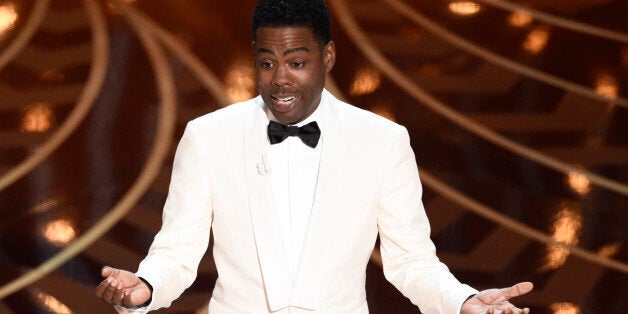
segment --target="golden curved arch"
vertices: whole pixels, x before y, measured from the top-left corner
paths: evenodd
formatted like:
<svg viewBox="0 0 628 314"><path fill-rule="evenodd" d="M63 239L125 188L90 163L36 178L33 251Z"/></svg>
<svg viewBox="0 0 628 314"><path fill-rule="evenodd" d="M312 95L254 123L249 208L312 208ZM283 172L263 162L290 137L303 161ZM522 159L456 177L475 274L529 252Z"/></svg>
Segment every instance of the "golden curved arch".
<svg viewBox="0 0 628 314"><path fill-rule="evenodd" d="M29 17L22 30L18 34L14 40L5 50L0 56L0 70L5 66L25 47L42 23L48 11L50 0L37 0Z"/></svg>
<svg viewBox="0 0 628 314"><path fill-rule="evenodd" d="M628 35L620 32L595 26L554 15L522 5L502 0L475 0L477 1L497 7L510 12L523 11L528 13L534 18L552 25L601 38L624 43L628 43Z"/></svg>
<svg viewBox="0 0 628 314"><path fill-rule="evenodd" d="M129 13L134 15L148 30L158 37L158 38L170 52L177 56L188 70L190 70L218 102L221 108L231 103L223 92L225 88L221 80L211 71L210 71L198 57L192 53L171 34L162 27L153 21L140 11L132 7L128 7Z"/></svg>
<svg viewBox="0 0 628 314"><path fill-rule="evenodd" d="M519 74L574 93L598 100L604 103L612 103L628 109L628 99L621 97L611 97L598 93L594 90L585 86L569 81L509 59L477 45L448 30L415 10L402 1L398 0L383 0L399 13L424 28L453 45L465 51L489 62L495 64Z"/></svg>
<svg viewBox="0 0 628 314"><path fill-rule="evenodd" d="M74 242L50 259L23 275L0 288L0 299L5 297L25 287L49 273L82 251L97 240L119 221L137 202L147 190L158 174L164 160L167 156L174 131L176 110L176 97L174 89L174 82L166 58L158 45L146 30L142 28L132 16L125 14L129 19L130 24L138 35L148 54L156 74L156 80L161 101L155 141L149 157L137 179L123 197L99 222ZM84 0L91 17L104 23L104 17L95 0ZM121 0L115 0L117 5L125 12L126 4Z"/></svg>
<svg viewBox="0 0 628 314"><path fill-rule="evenodd" d="M598 255L582 248L557 241L549 235L543 232L537 230L517 221L467 196L441 181L422 168L420 171L422 180L425 184L436 191L441 195L454 202L466 208L472 212L489 220L500 226L504 227L533 240L549 245L562 247L567 250L572 254L590 262L596 264L628 274L628 264L613 259Z"/></svg>
<svg viewBox="0 0 628 314"><path fill-rule="evenodd" d="M420 167L419 171L422 183L447 199L496 224L528 238L548 245L557 246L565 249L574 255L593 263L599 265L625 273L628 273L628 264L593 253L580 247L567 244L557 241L551 236L528 226L513 219L477 201L443 182L426 170ZM347 99L342 94L333 79L329 78L326 81L338 97ZM382 266L381 255L376 247L371 256L371 260L378 265Z"/></svg>
<svg viewBox="0 0 628 314"><path fill-rule="evenodd" d="M109 43L104 19L98 14L92 12L90 7L86 6L91 17L90 21L92 24L92 55L93 65L90 69L87 81L75 106L70 114L63 123L43 144L38 147L36 151L18 165L12 168L0 177L0 191L7 187L24 176L48 157L65 142L70 135L74 132L90 111L93 106L94 102L104 83L107 71L109 55ZM39 0L39 2L48 2ZM42 14L38 12L38 16ZM32 25L37 24L33 22Z"/></svg>
<svg viewBox="0 0 628 314"><path fill-rule="evenodd" d="M443 182L423 168L419 168L422 183L447 199L496 224L528 238L548 245L557 246L565 249L574 255L593 263L628 274L628 264L593 253L580 247L571 245L557 241L551 236L543 232L537 230L517 221L477 201ZM338 97L346 99L342 94L333 79L329 78L326 81ZM371 256L371 260L378 265L382 267L381 255L376 247Z"/></svg>
<svg viewBox="0 0 628 314"><path fill-rule="evenodd" d="M525 146L503 136L471 119L466 117L437 99L428 92L418 86L387 60L371 42L359 27L351 14L345 0L330 0L329 2L335 9L334 11L340 23L356 46L380 71L407 93L438 114L459 126L492 143L509 151L564 174L578 173L588 178L592 184L623 195L628 195L628 185L566 163L534 149Z"/></svg>
<svg viewBox="0 0 628 314"><path fill-rule="evenodd" d="M511 230L532 240L543 243L547 245L556 246L563 248L573 255L598 265L624 273L628 273L628 264L624 263L620 261L596 254L580 247L571 245L557 241L550 236L504 215L489 207L480 203L439 180L424 169L420 169L421 177L421 181L427 186L433 189L438 193L451 201L488 220L498 225ZM383 265L379 251L375 249L371 256L371 260L380 266Z"/></svg>
<svg viewBox="0 0 628 314"><path fill-rule="evenodd" d="M566 244L555 240L547 234L527 226L480 203L449 186L439 180L424 169L420 169L421 179L423 183L448 199L493 222L533 240L550 245L555 245L564 248L574 255L591 262L605 267L617 270L624 273L628 273L628 264L596 254L576 246ZM333 8L339 22L356 45L376 66L381 65L379 61L383 60L383 56L376 50L362 31L357 25L350 13L349 9L344 0L328 0ZM386 70L395 70L389 73L396 74L402 76L395 68L384 60ZM381 265L381 258L374 252L372 259L375 263ZM405 86L414 84L403 78L403 89L408 91ZM397 83L399 79L392 79L387 71L382 71L392 80ZM430 102L439 102L428 95ZM378 61L376 63L371 57ZM370 44L370 48L365 46Z"/></svg>

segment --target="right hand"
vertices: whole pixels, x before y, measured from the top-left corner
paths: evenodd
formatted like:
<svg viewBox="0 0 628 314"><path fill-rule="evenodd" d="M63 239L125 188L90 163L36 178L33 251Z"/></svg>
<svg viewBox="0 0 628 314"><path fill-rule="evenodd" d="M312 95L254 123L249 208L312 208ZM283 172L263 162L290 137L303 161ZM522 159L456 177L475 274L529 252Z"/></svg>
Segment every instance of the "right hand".
<svg viewBox="0 0 628 314"><path fill-rule="evenodd" d="M119 305L129 307L137 307L142 305L151 299L152 292L148 285L133 273L123 270L106 266L102 269L101 274L105 279L96 287L95 291L97 296L107 302L114 305Z"/></svg>

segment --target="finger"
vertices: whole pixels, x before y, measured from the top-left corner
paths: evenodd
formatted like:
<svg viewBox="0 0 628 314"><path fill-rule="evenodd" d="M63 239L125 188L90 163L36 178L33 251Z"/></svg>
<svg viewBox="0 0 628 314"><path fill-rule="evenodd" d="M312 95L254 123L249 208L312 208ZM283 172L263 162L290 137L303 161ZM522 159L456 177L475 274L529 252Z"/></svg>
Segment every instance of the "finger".
<svg viewBox="0 0 628 314"><path fill-rule="evenodd" d="M101 273L102 277L106 277L105 278L110 276L113 270L114 269L108 266L104 266L101 271Z"/></svg>
<svg viewBox="0 0 628 314"><path fill-rule="evenodd" d="M124 304L123 300L124 300L125 295L124 294L124 290L119 288L115 290L112 299L112 303L117 304Z"/></svg>
<svg viewBox="0 0 628 314"><path fill-rule="evenodd" d="M524 313L522 309L518 308L516 308L516 307L512 309L511 313L516 314L522 314Z"/></svg>
<svg viewBox="0 0 628 314"><path fill-rule="evenodd" d="M522 282L514 285L508 288L503 289L503 294L506 299L507 300L511 298L519 296L525 294L529 292L533 289L533 284L530 282Z"/></svg>
<svg viewBox="0 0 628 314"><path fill-rule="evenodd" d="M120 273L120 269L113 268L108 266L104 266L101 271L101 275L106 278L107 277L117 277Z"/></svg>
<svg viewBox="0 0 628 314"><path fill-rule="evenodd" d="M117 290L117 285L118 283L116 279L110 277L106 280L109 281L109 285L105 291L104 292L102 298L103 299L108 302L113 302L113 298L116 290Z"/></svg>
<svg viewBox="0 0 628 314"><path fill-rule="evenodd" d="M502 312L502 313L507 314L512 314L514 309L515 309L514 305L513 305L510 303L504 303L506 304L502 305L499 307Z"/></svg>
<svg viewBox="0 0 628 314"><path fill-rule="evenodd" d="M519 314L523 314L526 313L526 309L515 308L513 311L513 313Z"/></svg>
<svg viewBox="0 0 628 314"><path fill-rule="evenodd" d="M95 290L96 294L98 297L102 297L104 294L104 293L109 286L110 285L110 281L106 279L105 279L97 286Z"/></svg>
<svg viewBox="0 0 628 314"><path fill-rule="evenodd" d="M500 311L501 309L503 313L508 314L525 314L529 313L529 309L527 308L521 309L508 302L500 306L499 307Z"/></svg>

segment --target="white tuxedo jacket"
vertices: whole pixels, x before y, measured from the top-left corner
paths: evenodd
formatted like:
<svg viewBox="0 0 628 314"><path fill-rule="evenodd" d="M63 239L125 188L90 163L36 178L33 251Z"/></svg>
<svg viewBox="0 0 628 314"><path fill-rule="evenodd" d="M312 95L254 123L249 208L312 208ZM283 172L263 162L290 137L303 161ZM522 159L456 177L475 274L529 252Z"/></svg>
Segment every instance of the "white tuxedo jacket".
<svg viewBox="0 0 628 314"><path fill-rule="evenodd" d="M435 248L429 237L430 229L421 200L422 191L415 160L405 128L385 119L337 100L325 90L321 102L325 122L325 139L322 143L320 165L314 200L299 267L294 282L290 272L289 258L283 244L268 173L262 160L269 148L266 130L268 122L261 97L235 104L193 120L187 126L176 153L169 193L163 213L163 227L156 236L147 256L141 263L137 274L147 280L154 288L151 304L144 311L168 306L194 281L198 264L208 245L211 228L214 238L213 255L218 272L218 277L209 306L209 314L234 313L368 313L365 290L365 270L379 232L381 242L381 251L386 278L425 313L457 313L465 298L477 291L457 281L435 255Z"/></svg>

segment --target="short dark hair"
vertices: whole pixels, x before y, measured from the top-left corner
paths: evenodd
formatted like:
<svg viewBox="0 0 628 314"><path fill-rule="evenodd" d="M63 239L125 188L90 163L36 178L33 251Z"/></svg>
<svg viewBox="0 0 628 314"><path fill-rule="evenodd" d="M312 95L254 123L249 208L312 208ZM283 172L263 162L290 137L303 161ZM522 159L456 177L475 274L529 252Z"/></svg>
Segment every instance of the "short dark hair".
<svg viewBox="0 0 628 314"><path fill-rule="evenodd" d="M253 39L256 40L256 32L259 27L271 27L275 28L284 27L305 26L311 29L315 39L321 44L321 48L331 41L331 17L327 6L324 0L259 0L259 1L253 12L252 25Z"/></svg>

